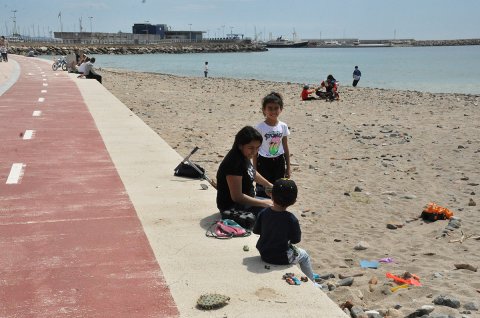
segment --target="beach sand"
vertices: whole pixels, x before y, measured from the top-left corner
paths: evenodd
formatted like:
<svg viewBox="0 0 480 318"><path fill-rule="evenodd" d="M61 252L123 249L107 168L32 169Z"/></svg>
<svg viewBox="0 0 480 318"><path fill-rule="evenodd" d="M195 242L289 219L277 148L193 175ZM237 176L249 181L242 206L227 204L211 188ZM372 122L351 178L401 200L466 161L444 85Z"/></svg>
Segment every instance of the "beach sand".
<svg viewBox="0 0 480 318"><path fill-rule="evenodd" d="M289 209L299 217L303 233L302 242L297 244L311 254L315 271L321 274L332 273L335 277L325 282L335 283L342 276L357 274L351 287L339 287L326 293L339 305L347 301L366 309L389 310L390 317L402 317L425 305L433 305L432 301L439 295L449 295L459 300L462 306L457 309L437 305L434 312L460 317L466 303L473 302L480 306L480 272L455 268L454 264L463 263L477 267L480 263L480 224L480 95L437 94L379 89L346 87L351 83L343 83L340 89L341 101L300 101L301 84L221 78L183 77L169 75L102 70L104 85L184 158L196 145L201 149L190 159L206 169L208 176L214 179L219 163L232 145L236 132L245 125L254 125L262 121L261 98L272 91L280 92L284 98L285 106L280 118L290 126L289 142L292 166L292 177L299 186L298 202ZM453 211L461 220L461 226L442 236L448 220L426 223L419 217L425 205L434 202ZM408 272L418 275L423 286L391 292L390 288L397 285L385 276L387 272L399 275ZM378 269L361 269L360 260L377 260L389 257L394 263L381 263ZM367 245L365 250L356 250L354 246L363 241ZM461 242L448 242L462 238L462 233L468 238ZM374 276L379 283L368 286ZM468 317L480 317L477 310Z"/></svg>

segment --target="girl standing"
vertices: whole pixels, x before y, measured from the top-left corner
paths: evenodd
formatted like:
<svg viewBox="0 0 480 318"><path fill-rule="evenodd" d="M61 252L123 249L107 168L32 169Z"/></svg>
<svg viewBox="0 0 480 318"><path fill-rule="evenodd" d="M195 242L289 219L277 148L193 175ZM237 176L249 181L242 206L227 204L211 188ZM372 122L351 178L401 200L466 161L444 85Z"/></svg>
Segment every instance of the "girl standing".
<svg viewBox="0 0 480 318"><path fill-rule="evenodd" d="M272 184L277 180L281 178L290 178L291 171L290 164L290 157L288 145L288 136L290 133L287 124L279 120L279 116L283 109L283 101L282 97L279 93L273 92L263 98L262 103L262 111L266 119L255 127L262 136L263 140L257 156L253 157L253 164L256 170L266 179ZM262 197L268 197L263 186L257 183L256 190L256 195Z"/></svg>

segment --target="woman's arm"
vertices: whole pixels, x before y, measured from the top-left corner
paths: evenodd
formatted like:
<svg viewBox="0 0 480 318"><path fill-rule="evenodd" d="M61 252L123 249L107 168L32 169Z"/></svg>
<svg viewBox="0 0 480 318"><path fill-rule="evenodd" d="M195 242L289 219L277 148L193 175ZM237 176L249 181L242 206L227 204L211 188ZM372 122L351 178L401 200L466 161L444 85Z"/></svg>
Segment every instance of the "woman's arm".
<svg viewBox="0 0 480 318"><path fill-rule="evenodd" d="M272 183L271 183L266 179L257 171L255 175L254 181L259 184L265 187L273 187Z"/></svg>
<svg viewBox="0 0 480 318"><path fill-rule="evenodd" d="M282 142L284 150L284 155L286 163L286 166L285 177L290 179L291 175L290 154L288 144L288 138L289 137L285 136L282 138Z"/></svg>
<svg viewBox="0 0 480 318"><path fill-rule="evenodd" d="M242 176L231 175L227 175L226 178L232 200L237 203L244 205L266 207L273 206L273 202L269 199L264 200L256 199L247 195L242 192ZM255 179L258 182L263 185L267 185L273 186L260 175L265 183L261 183ZM259 176L258 172L256 175Z"/></svg>

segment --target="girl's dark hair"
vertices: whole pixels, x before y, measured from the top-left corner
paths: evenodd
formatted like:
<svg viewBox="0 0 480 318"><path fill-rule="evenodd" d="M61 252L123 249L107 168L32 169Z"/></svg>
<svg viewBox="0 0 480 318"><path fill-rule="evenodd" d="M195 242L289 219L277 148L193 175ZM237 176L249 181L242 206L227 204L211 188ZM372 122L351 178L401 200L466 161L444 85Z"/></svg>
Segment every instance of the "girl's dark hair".
<svg viewBox="0 0 480 318"><path fill-rule="evenodd" d="M238 149L238 146L247 144L253 141L258 141L261 143L263 142L263 138L259 131L254 128L255 127L249 126L245 126L236 134L234 143L232 147L232 149Z"/></svg>
<svg viewBox="0 0 480 318"><path fill-rule="evenodd" d="M266 96L262 99L262 110L265 109L266 105L270 103L274 103L279 105L281 110L283 110L283 101L282 97L280 93L274 92L272 91L271 93Z"/></svg>

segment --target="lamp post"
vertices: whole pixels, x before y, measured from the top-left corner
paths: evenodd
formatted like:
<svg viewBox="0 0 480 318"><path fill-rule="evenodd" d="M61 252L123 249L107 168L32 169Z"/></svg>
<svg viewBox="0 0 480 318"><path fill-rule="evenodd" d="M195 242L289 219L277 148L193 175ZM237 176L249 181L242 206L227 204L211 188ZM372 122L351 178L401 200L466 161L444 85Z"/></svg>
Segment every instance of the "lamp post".
<svg viewBox="0 0 480 318"><path fill-rule="evenodd" d="M13 21L13 25L12 36L19 36L17 29L16 20L16 12L18 12L18 10L13 10L10 12L13 12L13 18L12 16Z"/></svg>
<svg viewBox="0 0 480 318"><path fill-rule="evenodd" d="M92 22L93 16L89 16L88 18L90 21L90 29L91 33L90 38L90 43L93 43L93 35L92 26Z"/></svg>
<svg viewBox="0 0 480 318"><path fill-rule="evenodd" d="M225 25L222 25L223 33L223 39L225 36Z"/></svg>
<svg viewBox="0 0 480 318"><path fill-rule="evenodd" d="M230 28L230 36L233 40L233 27L232 26L228 27Z"/></svg>
<svg viewBox="0 0 480 318"><path fill-rule="evenodd" d="M192 41L191 34L191 25L193 24L188 24L189 26L189 37L190 43Z"/></svg>
<svg viewBox="0 0 480 318"><path fill-rule="evenodd" d="M90 21L90 27L91 33L93 33L92 28L92 21L93 17L91 16L90 16L88 18Z"/></svg>

